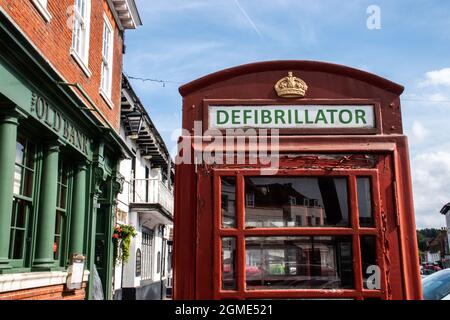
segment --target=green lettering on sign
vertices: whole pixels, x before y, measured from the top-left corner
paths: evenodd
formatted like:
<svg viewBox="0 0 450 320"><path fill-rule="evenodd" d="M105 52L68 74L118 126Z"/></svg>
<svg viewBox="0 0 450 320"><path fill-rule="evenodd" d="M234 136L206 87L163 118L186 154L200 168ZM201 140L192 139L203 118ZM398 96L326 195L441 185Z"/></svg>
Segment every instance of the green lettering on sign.
<svg viewBox="0 0 450 320"><path fill-rule="evenodd" d="M240 110L232 110L232 123L235 124L239 124L239 121L238 123L240 116Z"/></svg>
<svg viewBox="0 0 450 320"><path fill-rule="evenodd" d="M315 123L318 124L316 123L322 122L326 124L327 122L327 120L325 114L323 110L318 110L316 117Z"/></svg>
<svg viewBox="0 0 450 320"><path fill-rule="evenodd" d="M248 120L252 119L251 118L250 113L251 115L251 110L247 110L249 109L243 111L244 114L243 119L244 121L242 122L246 125Z"/></svg>
<svg viewBox="0 0 450 320"><path fill-rule="evenodd" d="M217 113L217 121L216 119L217 124L221 124L222 125L227 123L229 118L229 113L224 110L218 110ZM221 114L224 115L223 120L222 122L221 120Z"/></svg>
<svg viewBox="0 0 450 320"><path fill-rule="evenodd" d="M352 122L352 112L351 112L348 110L341 110L339 114L339 118L340 122L344 124L348 124Z"/></svg>
<svg viewBox="0 0 450 320"><path fill-rule="evenodd" d="M281 124L279 123L286 124L285 120L284 119L284 111L282 110L275 110L275 124Z"/></svg>
<svg viewBox="0 0 450 320"><path fill-rule="evenodd" d="M269 124L273 121L272 120L271 114L269 110L262 110L262 124Z"/></svg>
<svg viewBox="0 0 450 320"><path fill-rule="evenodd" d="M309 129L317 129L326 128L330 129L347 128L353 128L368 129L375 128L375 114L373 105L275 105L253 106L244 105L240 106L233 105L231 106L209 106L209 128L240 128L240 127L292 129L300 128ZM38 115L52 123L51 119L59 119L56 115L48 115L45 104L39 106ZM68 133L69 140L71 138L71 131L69 125ZM62 123L66 124L60 119L52 121Z"/></svg>
<svg viewBox="0 0 450 320"><path fill-rule="evenodd" d="M365 117L366 117L366 114L364 110L357 109L355 112L356 116L356 122L357 124L362 123L367 124Z"/></svg>

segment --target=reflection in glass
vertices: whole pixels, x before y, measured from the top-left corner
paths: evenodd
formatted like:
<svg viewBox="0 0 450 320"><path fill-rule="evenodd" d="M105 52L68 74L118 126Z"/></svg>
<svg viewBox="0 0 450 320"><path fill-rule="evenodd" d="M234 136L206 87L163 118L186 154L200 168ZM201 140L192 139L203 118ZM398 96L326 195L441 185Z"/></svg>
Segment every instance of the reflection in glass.
<svg viewBox="0 0 450 320"><path fill-rule="evenodd" d="M68 169L66 165L61 161L59 165L58 185L57 196L57 208L64 210L66 209L67 196L68 182Z"/></svg>
<svg viewBox="0 0 450 320"><path fill-rule="evenodd" d="M275 228L280 227L348 227L349 223L347 182L346 178L317 177L245 177L245 215L247 228L270 227Z"/></svg>
<svg viewBox="0 0 450 320"><path fill-rule="evenodd" d="M14 175L13 192L14 194L19 195L21 194L22 174L22 169L20 166L16 165L15 166Z"/></svg>
<svg viewBox="0 0 450 320"><path fill-rule="evenodd" d="M221 182L221 198L222 228L236 228L236 181L235 177L222 177Z"/></svg>
<svg viewBox="0 0 450 320"><path fill-rule="evenodd" d="M246 279L247 289L253 290L262 289L353 289L353 274L351 237L322 236L318 237L295 237L256 237L246 238Z"/></svg>
<svg viewBox="0 0 450 320"><path fill-rule="evenodd" d="M379 279L375 279L372 275L379 270L377 266L376 249L376 236L361 236L360 239L361 255L363 282L363 287L366 289L374 289L375 284L379 285ZM369 288L368 283L368 278L371 277L371 287ZM378 280L377 283L373 281Z"/></svg>
<svg viewBox="0 0 450 320"><path fill-rule="evenodd" d="M224 290L236 290L236 238L222 238L222 288Z"/></svg>
<svg viewBox="0 0 450 320"><path fill-rule="evenodd" d="M68 168L64 161L60 161L59 166L59 170L57 186L57 200L56 219L55 223L54 244L53 253L54 251L54 260L59 261L62 266L64 263L64 251L65 249L64 236L66 229L67 204L68 190L68 177L69 173Z"/></svg>
<svg viewBox="0 0 450 320"><path fill-rule="evenodd" d="M30 142L19 137L16 143L16 154L14 175L13 188L13 194L20 195L28 197L32 197L33 187L34 165L34 157L35 151L34 145L30 143Z"/></svg>
<svg viewBox="0 0 450 320"><path fill-rule="evenodd" d="M59 260L60 256L61 237L63 221L63 216L61 212L57 212L56 217L55 229L54 242L53 255L54 253L54 260Z"/></svg>
<svg viewBox="0 0 450 320"><path fill-rule="evenodd" d="M33 180L34 172L30 170L26 169L24 169L24 175L22 193L25 196L31 198L33 193L33 185L34 181Z"/></svg>
<svg viewBox="0 0 450 320"><path fill-rule="evenodd" d="M13 260L18 260L22 259L24 255L25 245L25 240L28 215L28 202L20 199L14 199L13 202L12 218L11 222L10 247L9 258Z"/></svg>
<svg viewBox="0 0 450 320"><path fill-rule="evenodd" d="M359 222L361 227L373 227L374 225L372 205L371 199L371 195L370 178L366 177L358 177L357 180L358 205L359 213Z"/></svg>
<svg viewBox="0 0 450 320"><path fill-rule="evenodd" d="M23 164L24 161L23 160L25 148L25 140L19 137L17 142L16 143L16 154L15 163L18 164Z"/></svg>

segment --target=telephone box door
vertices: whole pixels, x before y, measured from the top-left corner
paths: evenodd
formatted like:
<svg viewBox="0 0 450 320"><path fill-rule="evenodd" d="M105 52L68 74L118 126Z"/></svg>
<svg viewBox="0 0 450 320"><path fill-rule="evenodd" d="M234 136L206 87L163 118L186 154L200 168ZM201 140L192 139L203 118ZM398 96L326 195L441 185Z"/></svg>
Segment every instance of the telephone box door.
<svg viewBox="0 0 450 320"><path fill-rule="evenodd" d="M322 298L345 299L403 299L403 291L398 216L395 197L395 185L392 158L390 154L317 154L290 156L281 159L280 168L276 175L261 175L261 168L256 167L234 168L215 166L198 170L197 184L199 198L197 228L196 299L265 299L278 298L309 299Z"/></svg>

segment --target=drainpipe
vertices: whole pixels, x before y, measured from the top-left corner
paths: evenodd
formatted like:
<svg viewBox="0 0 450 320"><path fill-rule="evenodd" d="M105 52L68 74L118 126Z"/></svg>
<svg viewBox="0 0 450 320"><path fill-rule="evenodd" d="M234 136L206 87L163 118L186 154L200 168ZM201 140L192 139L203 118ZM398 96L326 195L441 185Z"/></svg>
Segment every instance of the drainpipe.
<svg viewBox="0 0 450 320"><path fill-rule="evenodd" d="M160 262L161 263L160 282L160 288L161 286L160 295L160 300L163 300L164 295L163 294L163 290L164 288L162 276L164 271L163 269L165 265L164 261L166 258L165 252L164 249L164 237L165 225L162 225L162 229L161 227L162 232L161 253L161 258L162 258Z"/></svg>

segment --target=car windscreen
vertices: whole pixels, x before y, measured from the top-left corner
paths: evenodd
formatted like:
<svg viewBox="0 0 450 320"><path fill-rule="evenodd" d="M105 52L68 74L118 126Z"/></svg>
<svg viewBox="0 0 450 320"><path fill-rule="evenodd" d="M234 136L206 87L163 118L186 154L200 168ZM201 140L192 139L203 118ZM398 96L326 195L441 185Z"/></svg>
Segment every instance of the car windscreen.
<svg viewBox="0 0 450 320"><path fill-rule="evenodd" d="M450 270L444 270L433 274L425 278L422 283L423 285L423 296L425 300L440 300L444 297L450 294Z"/></svg>

